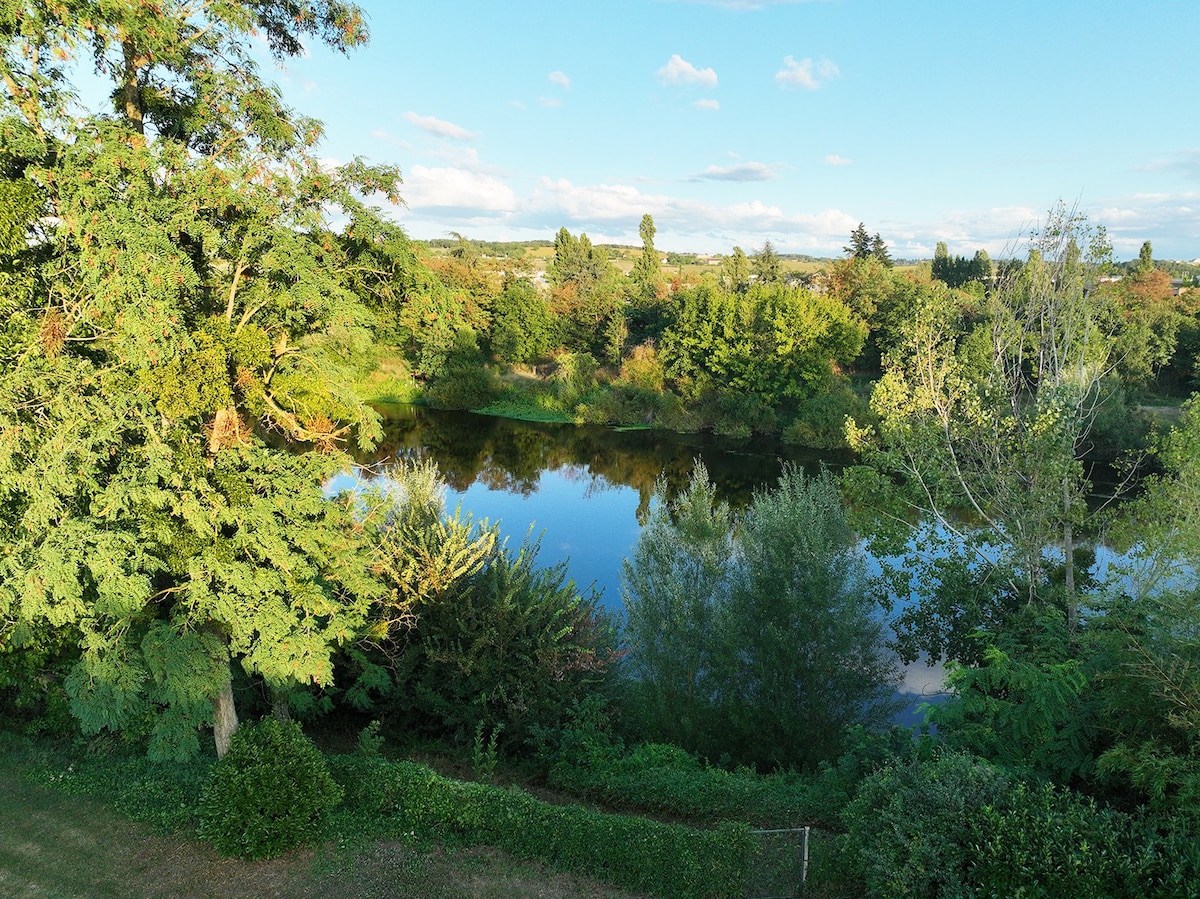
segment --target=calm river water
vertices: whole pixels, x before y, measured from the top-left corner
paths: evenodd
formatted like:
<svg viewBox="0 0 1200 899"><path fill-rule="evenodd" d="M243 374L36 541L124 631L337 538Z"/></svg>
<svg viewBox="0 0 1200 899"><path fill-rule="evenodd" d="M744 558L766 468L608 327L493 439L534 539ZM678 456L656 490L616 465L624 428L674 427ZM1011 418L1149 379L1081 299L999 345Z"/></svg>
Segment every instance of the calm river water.
<svg viewBox="0 0 1200 899"><path fill-rule="evenodd" d="M511 547L519 546L527 535L541 536L540 563L567 562L570 576L582 590L590 586L600 592L602 605L617 615L624 615L618 586L622 560L631 553L660 476L666 481L670 495L685 487L696 459L703 461L722 499L736 506L746 503L754 490L773 486L785 461L815 472L822 463L836 469L850 462L849 455L817 452L762 439L734 440L707 435L527 422L409 406L384 408L386 437L372 458L359 460L365 465L383 464L394 458L421 457L433 459L449 487L448 508L458 505L475 518L498 522ZM939 692L942 672L916 664L908 667L902 691L920 696Z"/></svg>

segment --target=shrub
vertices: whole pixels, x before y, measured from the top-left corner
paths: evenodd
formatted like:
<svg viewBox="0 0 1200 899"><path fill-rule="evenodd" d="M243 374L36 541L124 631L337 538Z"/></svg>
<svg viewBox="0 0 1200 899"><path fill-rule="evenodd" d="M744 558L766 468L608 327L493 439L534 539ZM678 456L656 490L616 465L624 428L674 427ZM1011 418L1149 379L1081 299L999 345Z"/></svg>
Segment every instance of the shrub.
<svg viewBox="0 0 1200 899"><path fill-rule="evenodd" d="M269 718L258 724L241 727L234 735L228 754L214 765L201 802L200 835L223 854L255 859L273 857L318 836L323 816L342 800L342 791L331 776L323 756L295 723Z"/></svg>
<svg viewBox="0 0 1200 899"><path fill-rule="evenodd" d="M865 779L842 816L849 833L847 844L854 854L849 866L863 878L870 895L887 896L956 897L973 895L966 872L969 853L966 836L970 817L1001 799L1010 786L1002 770L965 754L945 753L929 762L913 761L886 766Z"/></svg>
<svg viewBox="0 0 1200 899"><path fill-rule="evenodd" d="M395 658L397 691L392 712L410 727L422 727L466 746L481 721L491 734L503 725L503 747L528 741L536 727L554 727L563 721L572 703L602 685L615 658L613 626L590 591L582 594L567 577L565 564L538 567L539 542L531 540L514 553L504 548L495 549L479 569L467 575L459 587L421 602L406 646Z"/></svg>
<svg viewBox="0 0 1200 899"><path fill-rule="evenodd" d="M870 420L870 412L867 404L847 387L839 384L828 391L816 395L802 404L797 411L796 417L783 431L782 438L785 442L809 448L834 450L847 449L845 420L849 417L860 427Z"/></svg>
<svg viewBox="0 0 1200 899"><path fill-rule="evenodd" d="M424 766L410 763L348 757L334 760L334 769L352 796L361 797L367 813L395 810L405 827L420 835L452 843L494 846L521 858L537 859L632 890L667 897L742 897L754 840L746 826L727 824L709 832L625 815L603 813L577 806L561 806L544 803L521 791L446 779Z"/></svg>

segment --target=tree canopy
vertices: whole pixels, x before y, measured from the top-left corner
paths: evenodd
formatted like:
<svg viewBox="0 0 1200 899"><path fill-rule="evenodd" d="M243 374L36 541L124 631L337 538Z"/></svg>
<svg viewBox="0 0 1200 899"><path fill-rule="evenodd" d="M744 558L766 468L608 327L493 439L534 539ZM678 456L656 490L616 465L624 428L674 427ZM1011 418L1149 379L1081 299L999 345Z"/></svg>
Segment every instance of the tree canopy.
<svg viewBox="0 0 1200 899"><path fill-rule="evenodd" d="M331 172L312 152L321 129L282 106L277 90L260 80L246 46L256 30L279 56L298 53L306 36L346 51L367 37L359 8L338 1L6 4L0 12L0 67L4 85L0 146L4 194L24 199L4 249L6 315L0 340L0 598L4 649L32 648L69 632L61 659L74 711L86 729L149 733L157 755L195 752L198 728L215 721L219 752L237 724L230 688L232 662L273 690L332 680L331 650L354 634L378 588L361 547L361 508L327 500L321 489L347 440L369 447L379 436L377 417L352 396L339 372L340 348L368 334L374 318L358 293L342 238L327 226L330 210L339 208L364 227L376 217L361 195L397 196L398 171L356 161ZM64 65L86 52L113 87L115 110L69 117Z"/></svg>

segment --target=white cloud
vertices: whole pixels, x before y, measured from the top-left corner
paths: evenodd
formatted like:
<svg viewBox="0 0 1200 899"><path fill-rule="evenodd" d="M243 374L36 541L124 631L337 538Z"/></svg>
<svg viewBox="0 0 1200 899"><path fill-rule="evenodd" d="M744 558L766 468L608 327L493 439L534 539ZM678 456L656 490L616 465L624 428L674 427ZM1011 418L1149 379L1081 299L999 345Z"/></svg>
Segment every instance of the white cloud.
<svg viewBox="0 0 1200 899"><path fill-rule="evenodd" d="M516 195L508 185L496 178L481 173L453 167L429 167L415 164L406 176L402 192L409 207L415 211L432 208L469 209L484 212L505 212L515 210L518 205Z"/></svg>
<svg viewBox="0 0 1200 899"><path fill-rule="evenodd" d="M754 162L750 162L726 167L710 166L703 172L692 176L686 180L693 181L704 181L708 180L741 182L760 181L768 180L774 177L773 167L762 163Z"/></svg>
<svg viewBox="0 0 1200 899"><path fill-rule="evenodd" d="M840 75L837 65L831 61L823 59L815 62L812 58L806 57L798 62L790 54L784 58L784 67L776 73L775 80L782 87L802 87L814 92L825 82Z"/></svg>
<svg viewBox="0 0 1200 899"><path fill-rule="evenodd" d="M714 99L702 99L694 102L692 105L699 109L710 110L714 111L719 110L720 106L718 101Z"/></svg>
<svg viewBox="0 0 1200 899"><path fill-rule="evenodd" d="M844 166L851 165L852 161L849 159L836 154L828 154L824 160L826 164L834 166Z"/></svg>
<svg viewBox="0 0 1200 899"><path fill-rule="evenodd" d="M479 135L453 123L430 116L422 116L414 112L410 111L405 113L405 119L422 130L439 137L455 140L462 140L467 141L476 139Z"/></svg>
<svg viewBox="0 0 1200 899"><path fill-rule="evenodd" d="M716 87L718 82L717 73L711 68L699 69L691 63L685 60L679 54L674 54L665 66L659 69L656 73L664 83L682 85L698 84L707 87Z"/></svg>
<svg viewBox="0 0 1200 899"><path fill-rule="evenodd" d="M549 98L541 97L538 101L541 106L548 108L558 108L562 106L562 101L555 98Z"/></svg>
<svg viewBox="0 0 1200 899"><path fill-rule="evenodd" d="M571 84L570 78L565 73L560 70L557 70L552 72L547 76L549 81L565 88L570 88Z"/></svg>
<svg viewBox="0 0 1200 899"><path fill-rule="evenodd" d="M769 238L780 250L837 255L859 220L840 210L827 210L813 214L786 214L780 207L755 200L724 206L666 194L645 193L630 185L576 185L565 179L542 178L526 209L515 216L523 227L551 232L564 225L573 231L584 231L594 238L636 243L638 226L644 213L653 215L659 234L679 249L703 252L726 251L734 245L756 246Z"/></svg>

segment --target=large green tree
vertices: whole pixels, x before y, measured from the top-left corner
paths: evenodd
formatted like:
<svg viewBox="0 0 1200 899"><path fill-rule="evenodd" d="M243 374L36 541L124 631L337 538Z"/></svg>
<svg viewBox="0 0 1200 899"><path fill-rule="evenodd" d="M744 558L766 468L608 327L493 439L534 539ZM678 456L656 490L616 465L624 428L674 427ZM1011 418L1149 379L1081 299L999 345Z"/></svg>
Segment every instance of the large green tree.
<svg viewBox="0 0 1200 899"><path fill-rule="evenodd" d="M333 347L372 326L342 245L326 224L329 209L340 207L361 223L375 218L359 197L377 191L396 197L397 172L356 162L330 172L313 153L320 126L284 108L275 89L261 80L247 48L256 33L280 56L298 53L309 36L344 51L367 37L357 6L332 0L190 3L177 0L53 3L31 0L0 5L0 164L5 194L27 199L5 245L6 306L0 348L0 644L19 655L59 641L72 708L87 732L109 729L149 736L152 753L178 756L198 749L197 730L212 723L221 754L238 722L231 688L234 663L280 696L293 685L330 682L332 649L355 635L378 588L360 540L362 507L326 500L321 485L345 461L338 450L348 439L368 447L379 435L377 420L343 385ZM67 112L70 89L61 67L87 53L112 85L115 107L80 118Z"/></svg>

